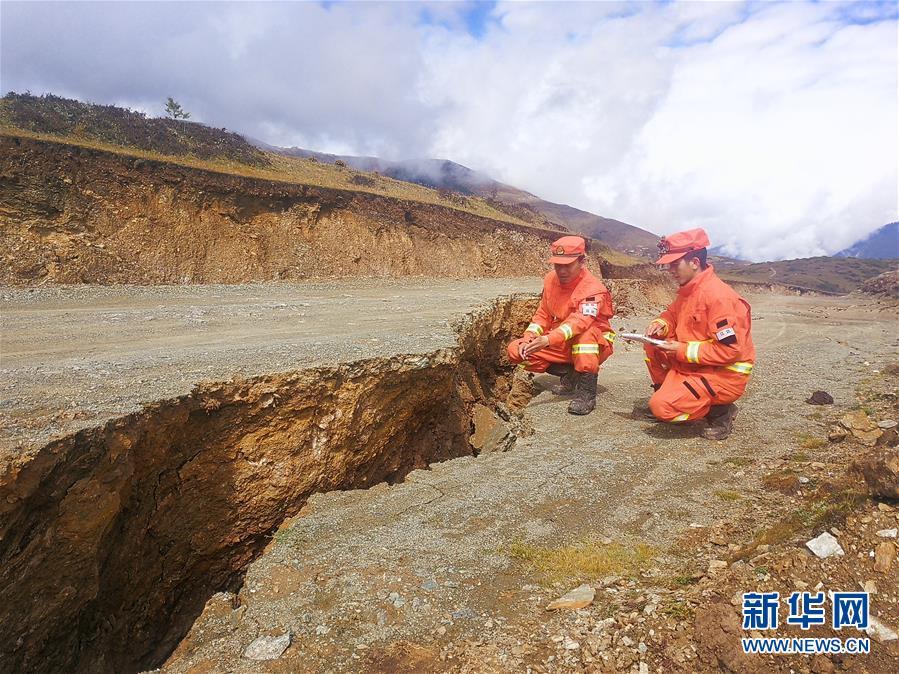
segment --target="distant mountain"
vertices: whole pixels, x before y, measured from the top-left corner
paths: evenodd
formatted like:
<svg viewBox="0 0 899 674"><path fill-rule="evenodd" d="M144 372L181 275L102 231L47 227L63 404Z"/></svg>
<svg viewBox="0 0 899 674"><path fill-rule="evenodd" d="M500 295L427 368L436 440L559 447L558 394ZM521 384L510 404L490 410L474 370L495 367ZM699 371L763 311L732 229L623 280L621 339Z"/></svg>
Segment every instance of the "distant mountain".
<svg viewBox="0 0 899 674"><path fill-rule="evenodd" d="M728 258L713 258L713 263L719 275L727 280L766 284L771 283L835 294L845 294L857 289L867 280L896 268L898 263L894 260L878 259L858 259L821 256L817 257L754 263L748 263Z"/></svg>
<svg viewBox="0 0 899 674"><path fill-rule="evenodd" d="M433 188L448 190L484 198L494 207L526 220L537 220L597 239L617 250L639 257L649 257L655 253L659 236L618 220L600 216L566 205L546 201L530 193L495 180L486 175L449 160L427 159L392 161L373 157L332 155L298 148L280 148L255 140L247 139L261 148L290 156L310 158L329 163L341 162L359 171L373 171L389 177Z"/></svg>
<svg viewBox="0 0 899 674"><path fill-rule="evenodd" d="M845 257L871 259L892 259L899 258L899 220L883 226L864 239L845 249L836 253L834 257L847 258Z"/></svg>

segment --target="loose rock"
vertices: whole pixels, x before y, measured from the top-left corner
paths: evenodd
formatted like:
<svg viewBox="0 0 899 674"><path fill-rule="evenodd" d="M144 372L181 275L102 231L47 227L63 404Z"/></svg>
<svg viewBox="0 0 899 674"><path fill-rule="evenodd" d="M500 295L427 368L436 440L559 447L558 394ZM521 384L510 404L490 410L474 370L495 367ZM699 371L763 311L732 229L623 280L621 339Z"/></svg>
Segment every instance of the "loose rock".
<svg viewBox="0 0 899 674"><path fill-rule="evenodd" d="M882 433L882 431L867 415L864 411L856 410L845 415L840 420L840 424L849 431L860 441L865 445L873 446Z"/></svg>
<svg viewBox="0 0 899 674"><path fill-rule="evenodd" d="M710 576L716 576L718 575L727 568L727 562L722 560L711 560L709 564L707 574Z"/></svg>
<svg viewBox="0 0 899 674"><path fill-rule="evenodd" d="M273 660L278 659L290 645L292 635L288 632L278 637L264 636L259 637L249 644L243 654L245 658L258 661Z"/></svg>
<svg viewBox="0 0 899 674"><path fill-rule="evenodd" d="M854 470L860 472L866 483L870 494L875 498L894 499L899 499L899 449L886 450L878 449L856 461L853 466Z"/></svg>
<svg viewBox="0 0 899 674"><path fill-rule="evenodd" d="M828 532L824 532L817 537L806 542L806 546L818 557L823 559L835 555L841 555L845 554L837 539Z"/></svg>
<svg viewBox="0 0 899 674"><path fill-rule="evenodd" d="M899 636L897 632L874 616L869 616L869 626L865 631L870 637L881 643L896 640Z"/></svg>
<svg viewBox="0 0 899 674"><path fill-rule="evenodd" d="M817 390L805 401L809 404L816 405L830 405L834 403L833 397L825 391L821 390Z"/></svg>
<svg viewBox="0 0 899 674"><path fill-rule="evenodd" d="M474 406L472 414L472 420L474 427L474 431L469 440L472 446L480 452L499 452L508 450L515 442L515 437L499 417L489 408L479 403Z"/></svg>
<svg viewBox="0 0 899 674"><path fill-rule="evenodd" d="M563 596L551 602L546 608L547 610L570 609L578 609L587 607L593 602L595 595L595 590L593 586L585 584L570 591Z"/></svg>
<svg viewBox="0 0 899 674"><path fill-rule="evenodd" d="M874 570L883 573L888 572L895 558L896 553L894 544L890 542L886 541L877 546L875 553L875 559Z"/></svg>

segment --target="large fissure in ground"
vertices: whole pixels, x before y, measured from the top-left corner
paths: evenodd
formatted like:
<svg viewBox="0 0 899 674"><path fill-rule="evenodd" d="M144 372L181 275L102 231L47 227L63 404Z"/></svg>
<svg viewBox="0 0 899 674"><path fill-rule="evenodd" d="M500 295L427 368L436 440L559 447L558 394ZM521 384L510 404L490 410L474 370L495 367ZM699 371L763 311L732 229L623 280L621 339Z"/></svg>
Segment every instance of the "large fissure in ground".
<svg viewBox="0 0 899 674"><path fill-rule="evenodd" d="M522 328L533 308L533 300L506 298L462 321L457 347L422 356L396 357L200 386L181 398L155 403L136 413L52 442L0 478L0 671L133 671L160 663L184 634L212 593L239 584L242 570L257 556L281 521L296 513L311 493L399 480L411 470L433 462L473 453L470 443L472 407L503 388L505 376L500 365L503 343Z"/></svg>

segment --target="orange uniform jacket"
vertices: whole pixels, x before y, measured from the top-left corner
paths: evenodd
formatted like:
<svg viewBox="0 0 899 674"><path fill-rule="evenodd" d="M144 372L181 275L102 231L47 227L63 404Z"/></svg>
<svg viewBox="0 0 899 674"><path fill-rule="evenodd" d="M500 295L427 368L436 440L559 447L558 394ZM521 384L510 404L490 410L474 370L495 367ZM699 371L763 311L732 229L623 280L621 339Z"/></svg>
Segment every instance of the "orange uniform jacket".
<svg viewBox="0 0 899 674"><path fill-rule="evenodd" d="M702 373L719 371L723 369L745 375L750 373L756 357L751 334L751 306L717 276L711 265L679 289L674 302L656 320L664 324L667 329L663 336L685 343L676 353L676 369L680 371Z"/></svg>
<svg viewBox="0 0 899 674"><path fill-rule="evenodd" d="M530 337L548 334L549 346L557 347L592 328L598 328L607 344L611 345L614 337L609 321L614 312L610 293L601 281L585 268L580 275L568 285L562 285L554 271L548 273L544 278L543 291L539 307L526 331L525 336Z"/></svg>

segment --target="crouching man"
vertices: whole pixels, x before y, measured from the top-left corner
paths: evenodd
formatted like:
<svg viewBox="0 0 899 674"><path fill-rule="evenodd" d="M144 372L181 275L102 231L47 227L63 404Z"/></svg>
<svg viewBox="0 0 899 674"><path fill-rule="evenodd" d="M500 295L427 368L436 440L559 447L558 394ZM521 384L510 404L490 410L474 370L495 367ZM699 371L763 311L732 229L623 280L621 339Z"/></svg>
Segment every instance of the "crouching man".
<svg viewBox="0 0 899 674"><path fill-rule="evenodd" d="M649 409L657 419L667 422L681 422L706 418L708 422L703 434L707 439L721 440L730 435L737 410L734 402L743 395L755 360L755 351L751 335L751 306L716 275L712 266L707 263L708 236L703 229L694 229L666 236L659 244L661 255L656 264L664 265L680 287L675 300L646 330L646 336L666 339L662 346L647 345L645 349L647 366L655 393L649 400Z"/></svg>
<svg viewBox="0 0 899 674"><path fill-rule="evenodd" d="M530 388L531 373L547 372L561 377L560 383L551 390L556 394L574 394L567 411L572 414L585 415L594 410L599 366L613 353L614 333L608 323L614 312L609 290L585 266L585 239L575 236L565 236L552 243L550 262L555 268L545 276L540 305L522 337L509 344L508 354L511 361L519 365L513 380L513 388ZM525 404L532 393L532 389L516 399Z"/></svg>

